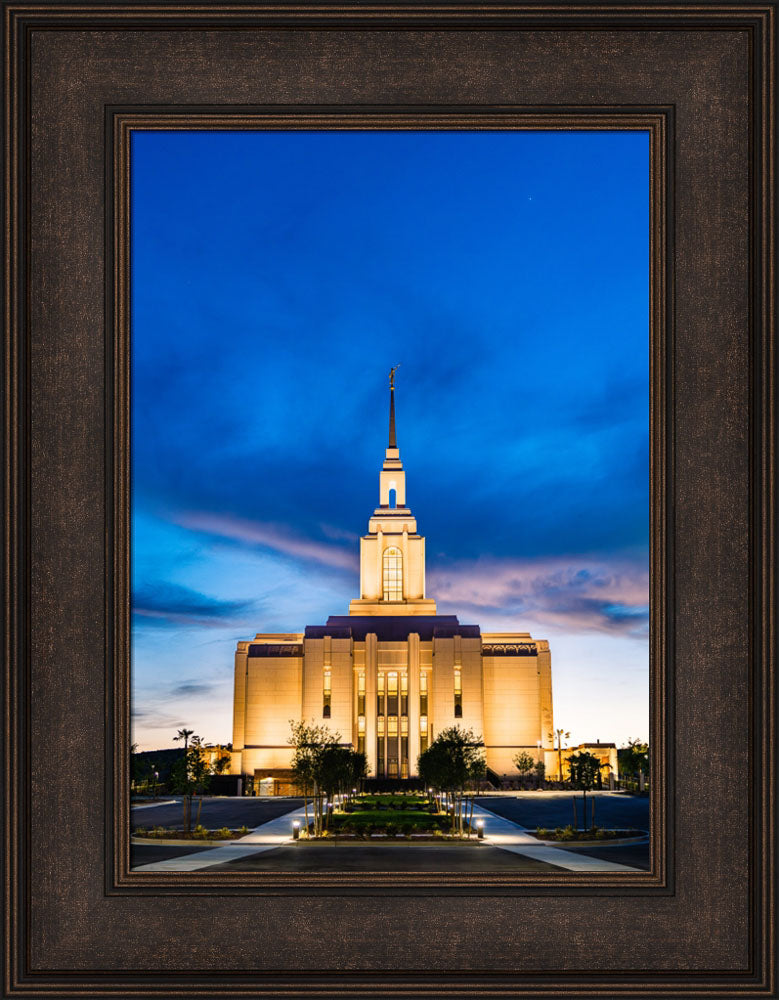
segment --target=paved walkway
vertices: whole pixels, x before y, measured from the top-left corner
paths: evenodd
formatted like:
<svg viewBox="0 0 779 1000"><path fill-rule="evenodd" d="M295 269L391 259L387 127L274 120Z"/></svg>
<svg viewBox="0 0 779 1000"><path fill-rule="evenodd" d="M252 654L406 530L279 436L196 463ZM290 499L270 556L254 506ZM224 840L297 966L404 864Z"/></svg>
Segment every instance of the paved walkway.
<svg viewBox="0 0 779 1000"><path fill-rule="evenodd" d="M498 848L536 860L546 862L568 871L589 872L640 871L640 869L618 863L577 854L563 849L543 845L523 827L491 812L482 806L474 805L474 819L482 819L484 823L485 841Z"/></svg>
<svg viewBox="0 0 779 1000"><path fill-rule="evenodd" d="M292 822L296 819L303 819L305 809L301 807L258 826L245 836L219 847L209 849L196 853L147 864L132 868L136 872L159 871L196 871L274 849L292 841Z"/></svg>
<svg viewBox="0 0 779 1000"><path fill-rule="evenodd" d="M477 804L474 808L474 819L484 820L485 842L494 847L569 871L592 872L641 871L634 867L592 857L541 844L523 827L491 812ZM182 856L139 866L132 870L140 872L157 871L196 871L237 860L275 849L292 841L292 821L304 817L304 809L301 807L257 827L244 837L221 846Z"/></svg>

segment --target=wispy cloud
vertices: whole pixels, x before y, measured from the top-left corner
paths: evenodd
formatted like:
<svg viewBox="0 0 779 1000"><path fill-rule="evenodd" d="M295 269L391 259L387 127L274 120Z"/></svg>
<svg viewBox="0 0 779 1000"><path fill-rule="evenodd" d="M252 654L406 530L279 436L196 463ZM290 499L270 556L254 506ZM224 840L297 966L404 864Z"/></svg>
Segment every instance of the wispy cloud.
<svg viewBox="0 0 779 1000"><path fill-rule="evenodd" d="M241 601L221 600L172 582L162 582L141 587L133 593L133 614L139 623L167 625L194 625L217 626L236 619L255 605L252 600Z"/></svg>
<svg viewBox="0 0 779 1000"><path fill-rule="evenodd" d="M644 564L630 561L590 561L580 557L574 559L555 558L550 560L516 561L479 560L436 569L428 574L429 590L440 602L474 614L495 613L517 617L570 632L591 631L645 637L648 629L648 570Z"/></svg>
<svg viewBox="0 0 779 1000"><path fill-rule="evenodd" d="M207 682L195 681L190 681L181 683L173 687L170 693L172 697L189 697L203 695L209 693L214 689L215 685Z"/></svg>
<svg viewBox="0 0 779 1000"><path fill-rule="evenodd" d="M266 547L289 557L311 561L328 567L353 571L359 566L354 544L347 548L297 536L279 525L207 512L183 512L174 516L173 520L182 527L219 538L228 539L245 545Z"/></svg>

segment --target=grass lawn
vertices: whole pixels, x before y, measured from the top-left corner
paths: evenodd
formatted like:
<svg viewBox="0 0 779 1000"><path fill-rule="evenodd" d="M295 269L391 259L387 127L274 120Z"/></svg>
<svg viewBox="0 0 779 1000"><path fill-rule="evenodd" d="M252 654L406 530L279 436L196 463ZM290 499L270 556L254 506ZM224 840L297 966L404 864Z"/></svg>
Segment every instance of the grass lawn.
<svg viewBox="0 0 779 1000"><path fill-rule="evenodd" d="M358 833L383 832L389 835L399 833L408 834L439 830L445 832L450 828L451 818L445 814L433 814L422 811L393 809L395 810L362 810L352 813L336 813L331 819L331 830L346 833Z"/></svg>

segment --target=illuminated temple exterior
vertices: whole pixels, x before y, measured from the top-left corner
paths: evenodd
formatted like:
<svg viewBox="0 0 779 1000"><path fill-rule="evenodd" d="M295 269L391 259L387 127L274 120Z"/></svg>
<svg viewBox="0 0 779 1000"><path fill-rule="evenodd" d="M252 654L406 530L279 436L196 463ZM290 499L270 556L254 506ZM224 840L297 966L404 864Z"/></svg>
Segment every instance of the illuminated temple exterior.
<svg viewBox="0 0 779 1000"><path fill-rule="evenodd" d="M232 773L256 780L282 776L291 766L290 720L313 721L341 734L342 741L366 753L371 776L401 779L415 776L418 757L440 730L457 724L483 737L488 768L498 776L518 774L512 759L520 749L545 762L548 773L554 770L551 664L548 642L521 632L482 633L478 624L461 624L455 615L437 615L436 602L425 595L425 541L406 502L405 475L395 435L394 388L391 381L389 440L379 478L379 504L369 519L367 532L360 540L360 597L351 601L348 615L331 616L325 625L308 625L302 633L257 634L253 640L237 643L235 669Z"/></svg>

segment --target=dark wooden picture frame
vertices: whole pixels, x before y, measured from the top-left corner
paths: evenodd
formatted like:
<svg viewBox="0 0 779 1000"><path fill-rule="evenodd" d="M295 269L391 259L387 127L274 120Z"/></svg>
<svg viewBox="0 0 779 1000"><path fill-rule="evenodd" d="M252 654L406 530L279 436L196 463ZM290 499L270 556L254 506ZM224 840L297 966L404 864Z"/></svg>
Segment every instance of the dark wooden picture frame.
<svg viewBox="0 0 779 1000"><path fill-rule="evenodd" d="M8 3L4 10L6 177L6 485L5 916L4 989L12 996L427 996L775 996L775 349L775 4L393 6ZM183 128L647 128L652 150L652 867L650 873L606 876L364 875L285 876L132 874L128 869L129 594L128 589L128 137L133 128L161 126Z"/></svg>

